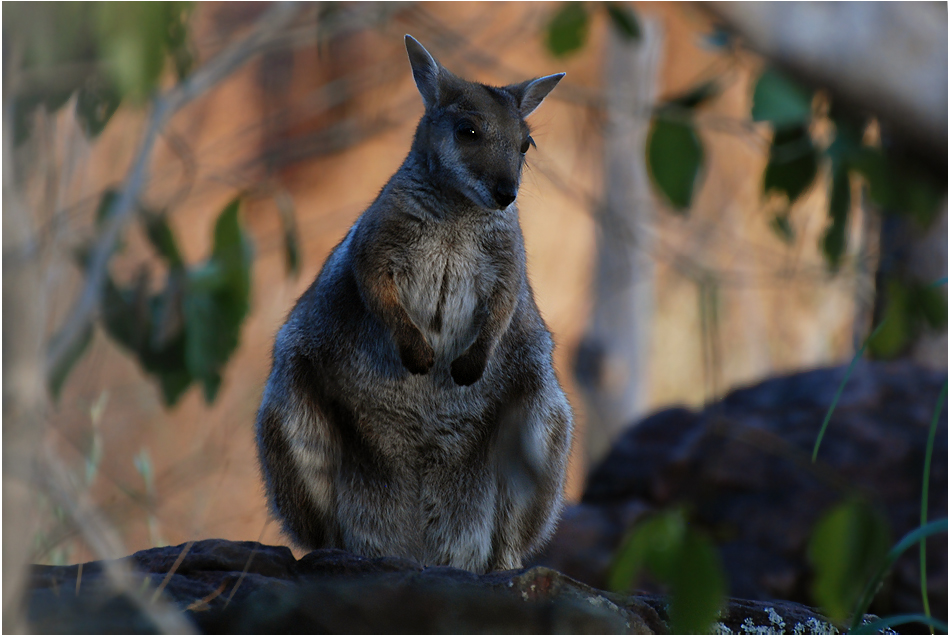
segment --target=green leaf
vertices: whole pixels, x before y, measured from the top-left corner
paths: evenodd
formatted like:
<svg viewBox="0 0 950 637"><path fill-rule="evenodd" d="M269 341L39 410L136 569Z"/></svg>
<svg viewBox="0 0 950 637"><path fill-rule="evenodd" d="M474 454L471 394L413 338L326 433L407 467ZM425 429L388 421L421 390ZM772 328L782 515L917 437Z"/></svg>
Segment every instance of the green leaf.
<svg viewBox="0 0 950 637"><path fill-rule="evenodd" d="M112 208L120 193L112 189L104 191L99 203L96 213L96 219L95 219L97 228L101 228L107 220L112 211Z"/></svg>
<svg viewBox="0 0 950 637"><path fill-rule="evenodd" d="M173 61L178 79L182 80L187 76L194 64L194 57L188 41L188 22L193 4L192 2L177 2L173 1L164 3L166 11L165 20L165 45Z"/></svg>
<svg viewBox="0 0 950 637"><path fill-rule="evenodd" d="M3 39L9 36L16 38L23 46L22 54L24 67L31 70L46 69L77 61L89 62L95 59L96 47L90 3L74 2L12 3L2 8L6 26ZM64 80L76 79L78 74L72 75Z"/></svg>
<svg viewBox="0 0 950 637"><path fill-rule="evenodd" d="M671 581L671 605L669 610L672 634L709 634L726 597L726 583L720 558L713 544L706 538L695 532L687 532L679 553L678 567Z"/></svg>
<svg viewBox="0 0 950 637"><path fill-rule="evenodd" d="M767 121L777 128L806 125L811 119L811 93L774 69L766 69L756 83L753 95L752 116L753 121Z"/></svg>
<svg viewBox="0 0 950 637"><path fill-rule="evenodd" d="M186 369L157 372L163 399L166 405L170 407L175 405L190 385L194 379Z"/></svg>
<svg viewBox="0 0 950 637"><path fill-rule="evenodd" d="M888 277L882 285L885 302L884 317L888 327L871 342L871 351L875 358L884 359L891 359L901 355L925 323L935 330L944 330L947 324L947 299L944 293L932 286L906 282L897 277Z"/></svg>
<svg viewBox="0 0 950 637"><path fill-rule="evenodd" d="M793 227L790 222L789 216L787 211L774 216L769 225L773 231L785 244L790 245L794 243L795 237L795 232Z"/></svg>
<svg viewBox="0 0 950 637"><path fill-rule="evenodd" d="M912 329L910 311L911 301L908 288L898 278L888 278L884 286L886 303L880 332L869 342L870 351L873 357L886 360L895 357L903 350L910 338Z"/></svg>
<svg viewBox="0 0 950 637"><path fill-rule="evenodd" d="M648 142L648 163L653 182L677 211L684 211L690 206L703 163L704 157L702 144L692 124L663 118L662 111L653 121Z"/></svg>
<svg viewBox="0 0 950 637"><path fill-rule="evenodd" d="M122 98L115 86L100 76L93 76L79 91L75 108L77 118L87 135L91 138L97 137L103 130L120 105Z"/></svg>
<svg viewBox="0 0 950 637"><path fill-rule="evenodd" d="M238 345L238 338L234 325L244 318L234 311L227 299L222 299L217 294L198 291L187 291L183 306L186 329L186 365L189 373L205 385L206 398L214 395L217 386L220 382L219 371Z"/></svg>
<svg viewBox="0 0 950 637"><path fill-rule="evenodd" d="M860 174L867 180L869 197L873 203L887 211L911 215L921 226L926 227L933 218L938 207L945 187L935 183L928 175L928 171L902 157L889 157L881 149L864 146L852 153L848 157L849 166Z"/></svg>
<svg viewBox="0 0 950 637"><path fill-rule="evenodd" d="M672 600L670 608L671 633L675 634L694 633L708 633L725 598L726 584L720 559L713 544L704 536L689 528L681 510L672 510L651 516L636 526L617 553L608 578L608 589L624 594L631 589L641 571L646 568L658 579L670 586Z"/></svg>
<svg viewBox="0 0 950 637"><path fill-rule="evenodd" d="M608 589L620 593L628 591L643 568L648 568L661 578L669 579L675 571L675 556L679 551L686 533L686 524L681 511L675 510L652 515L636 526L616 554L608 579Z"/></svg>
<svg viewBox="0 0 950 637"><path fill-rule="evenodd" d="M23 88L23 92L12 99L14 142L18 146L29 137L37 108L43 105L50 114L62 107L74 92L85 84L87 80L98 72L97 48L92 21L92 3L71 2L9 3L2 8L5 24L3 39L21 54L22 71L31 78L29 86Z"/></svg>
<svg viewBox="0 0 950 637"><path fill-rule="evenodd" d="M108 189L103 192L96 210L94 222L97 230L101 230L111 213L115 202L119 195L118 192L112 189ZM94 242L90 240L79 244L74 253L77 263L83 269L87 268L94 249ZM124 246L121 238L114 243L113 252L121 252Z"/></svg>
<svg viewBox="0 0 950 637"><path fill-rule="evenodd" d="M144 344L139 354L140 360L146 370L158 379L166 405L174 405L184 393L194 379L187 367L185 353L185 334L183 320L183 291L181 283L177 282L184 273L171 274L168 286L160 294L152 296L150 300L150 321L148 342Z"/></svg>
<svg viewBox="0 0 950 637"><path fill-rule="evenodd" d="M103 323L109 336L135 355L144 370L159 381L165 403L170 406L175 404L193 380L185 361L185 335L183 329L169 330L167 326L168 304L181 301L173 301L168 297L176 293L174 289L170 292L168 288L160 294L144 299L142 291L134 288L119 288L110 278L106 281L102 304Z"/></svg>
<svg viewBox="0 0 950 637"><path fill-rule="evenodd" d="M818 155L807 129L802 127L776 129L770 149L769 160L765 170L763 188L763 192L776 192L786 195L790 203L794 202L813 182L817 173L818 163Z"/></svg>
<svg viewBox="0 0 950 637"><path fill-rule="evenodd" d="M18 147L24 143L31 135L33 126L35 109L39 102L39 100L22 97L17 97L11 101L11 106L13 125L13 132L14 146Z"/></svg>
<svg viewBox="0 0 950 637"><path fill-rule="evenodd" d="M847 222L851 206L850 193L850 182L847 170L842 165L833 169L831 194L829 204L829 214L832 222L822 238L822 249L831 269L836 270L839 266L846 247Z"/></svg>
<svg viewBox="0 0 950 637"><path fill-rule="evenodd" d="M179 251L175 237L168 224L167 215L143 210L141 216L145 227L146 235L156 252L173 268L184 268L184 262Z"/></svg>
<svg viewBox="0 0 950 637"><path fill-rule="evenodd" d="M948 322L948 303L946 294L932 287L917 285L913 291L913 302L915 313L920 315L933 330L945 330Z"/></svg>
<svg viewBox="0 0 950 637"><path fill-rule="evenodd" d="M88 134L93 138L100 133L125 96L140 102L154 90L165 64L166 54L170 54L181 79L194 63L187 39L187 25L191 3L175 2L120 2L97 3L62 2L58 3L33 3L4 7L4 17L8 18L4 37L10 36L17 41L16 49L22 52L22 67L32 78L28 93L17 97L14 109L14 130L16 143L21 143L29 135L35 109L42 104L51 112L57 111L78 89L77 117Z"/></svg>
<svg viewBox="0 0 950 637"><path fill-rule="evenodd" d="M612 24L619 34L629 41L638 41L641 36L641 28L635 12L625 5L613 2L607 2L606 8Z"/></svg>
<svg viewBox="0 0 950 637"><path fill-rule="evenodd" d="M546 43L550 52L557 57L562 57L580 48L586 40L588 30L589 16L586 8L582 2L566 2L551 20L548 26Z"/></svg>
<svg viewBox="0 0 950 637"><path fill-rule="evenodd" d="M815 600L829 618L840 625L848 620L869 578L881 565L888 551L890 541L887 521L877 510L861 500L852 500L835 507L818 521L809 544L808 554L815 572L812 594Z"/></svg>
<svg viewBox="0 0 950 637"><path fill-rule="evenodd" d="M221 383L220 372L238 345L240 328L249 309L251 250L250 242L241 229L238 216L240 199L235 199L223 211L216 222L212 255L205 266L189 273L184 295L183 310L185 325L185 359L189 373L204 384L206 401L212 401Z"/></svg>
<svg viewBox="0 0 950 637"><path fill-rule="evenodd" d="M88 348L92 340L93 334L93 327L89 325L62 358L58 365L51 370L48 377L49 389L55 401L58 401L63 386L70 372Z"/></svg>
<svg viewBox="0 0 950 637"><path fill-rule="evenodd" d="M102 322L108 334L120 344L134 353L140 353L149 339L150 325L150 318L147 305L147 298L143 298L143 293L142 289L118 287L111 278L107 277L104 287L101 305L102 311Z"/></svg>
<svg viewBox="0 0 950 637"><path fill-rule="evenodd" d="M700 83L681 95L669 99L665 103L669 105L687 109L693 109L699 107L709 100L717 96L721 91L721 87L718 81L714 79Z"/></svg>
<svg viewBox="0 0 950 637"><path fill-rule="evenodd" d="M300 265L299 233L297 226L293 200L287 191L280 190L275 198L283 231L286 265L288 272L294 276L299 275Z"/></svg>
<svg viewBox="0 0 950 637"><path fill-rule="evenodd" d="M858 149L848 157L849 166L864 177L868 185L867 195L875 205L882 207L892 207L897 198L891 174L891 170L883 153L877 148L864 146Z"/></svg>
<svg viewBox="0 0 950 637"><path fill-rule="evenodd" d="M97 32L102 59L120 93L140 103L149 96L156 86L164 65L168 26L168 10L165 2L124 2L120 3L95 3Z"/></svg>

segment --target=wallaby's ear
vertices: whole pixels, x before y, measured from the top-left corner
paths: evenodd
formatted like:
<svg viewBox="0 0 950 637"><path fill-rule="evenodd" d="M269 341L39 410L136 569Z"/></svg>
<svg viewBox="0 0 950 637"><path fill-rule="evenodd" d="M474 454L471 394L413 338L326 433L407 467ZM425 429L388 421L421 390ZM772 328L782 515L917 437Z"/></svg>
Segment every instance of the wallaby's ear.
<svg viewBox="0 0 950 637"><path fill-rule="evenodd" d="M540 105L543 100L558 83L564 77L565 73L555 74L527 81L517 85L506 87L518 100L521 115L524 119L529 115Z"/></svg>
<svg viewBox="0 0 950 637"><path fill-rule="evenodd" d="M435 58L416 40L411 35L405 34L405 41L415 83L422 97L426 108L428 108L436 103L438 98L438 80L441 66Z"/></svg>

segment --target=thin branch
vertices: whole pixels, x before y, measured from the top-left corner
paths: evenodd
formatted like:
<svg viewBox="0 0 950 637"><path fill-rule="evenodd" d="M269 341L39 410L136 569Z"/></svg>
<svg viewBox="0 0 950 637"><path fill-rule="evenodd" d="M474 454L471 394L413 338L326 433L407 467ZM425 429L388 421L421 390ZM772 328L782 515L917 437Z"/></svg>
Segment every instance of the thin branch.
<svg viewBox="0 0 950 637"><path fill-rule="evenodd" d="M53 340L47 353L45 369L47 376L61 365L95 317L106 278L109 260L117 241L127 226L135 209L135 204L147 178L148 168L156 139L173 115L188 103L205 93L246 63L272 41L275 35L291 23L299 8L298 3L280 2L266 12L250 35L225 50L185 80L154 100L140 148L115 202L112 206L91 258L85 285L62 329Z"/></svg>
<svg viewBox="0 0 950 637"><path fill-rule="evenodd" d="M168 634L192 634L195 628L173 605L165 603L151 603L136 592L131 583L133 579L132 565L129 561L116 559L116 555L126 555L119 535L101 516L89 500L88 493L83 493L67 470L62 460L50 448L46 448L43 460L49 491L76 521L85 539L102 561L106 576L116 594L125 594L139 611L161 631Z"/></svg>

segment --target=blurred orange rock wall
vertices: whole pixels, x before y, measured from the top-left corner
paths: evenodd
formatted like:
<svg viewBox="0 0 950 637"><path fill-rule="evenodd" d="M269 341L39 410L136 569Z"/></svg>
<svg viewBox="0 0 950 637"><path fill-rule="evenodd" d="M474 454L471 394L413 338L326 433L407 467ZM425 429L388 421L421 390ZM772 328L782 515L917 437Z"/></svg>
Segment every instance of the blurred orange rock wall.
<svg viewBox="0 0 950 637"><path fill-rule="evenodd" d="M269 367L272 339L292 305L320 269L323 259L403 160L422 109L403 50L402 35L411 32L450 69L469 79L501 84L564 70L568 77L530 120L539 149L531 151L519 201L531 276L541 310L556 337L556 366L578 414L578 438L568 493L575 499L583 488L583 405L572 378L572 358L589 314L596 208L602 186L600 96L606 20L596 13L586 47L566 59L555 59L544 48L543 29L557 3L429 3L399 7L378 25L254 61L175 117L155 156L146 202L157 209L173 203L171 221L188 260L200 261L208 250L214 217L236 192L248 192L243 218L255 242L252 309L217 401L209 407L194 387L173 410L163 409L157 389L101 331L74 373L53 416L50 442L78 473L95 435L103 442L103 460L90 492L132 551L158 543L213 537L283 543L276 524L268 523L253 441L254 416ZM761 62L746 54L731 57L701 47L700 38L711 28L705 16L689 5L632 4L642 18L656 20L664 34L660 95L675 94L716 73L726 80L726 89L699 117L708 160L701 189L688 216L677 216L660 206L655 227L656 310L649 379L649 405L656 408L674 403L697 405L731 387L784 371L840 361L850 354L859 271L846 269L835 277L827 275L816 246L827 216L825 188L817 186L791 209L797 240L787 246L768 228L776 203L762 200L760 180L767 153L768 131L747 125L751 83ZM86 172L70 186L68 200L77 203L77 225L90 218L98 191L122 178L140 132L142 113L124 108L85 155ZM193 29L200 58L207 59L246 29L263 7L228 4L198 5ZM80 561L93 558L77 534L40 498L48 519L46 536L37 543L37 561ZM297 279L286 274L277 199L293 201L304 263ZM114 265L116 278L130 278L149 253L137 229ZM63 265L55 290L64 310L78 287L78 273ZM713 329L703 329L699 290L714 289L717 302ZM133 460L144 449L154 466L155 483L149 492ZM291 35L310 40L319 21L309 20ZM856 222L852 239L859 243L862 225ZM704 364L703 350L716 353Z"/></svg>

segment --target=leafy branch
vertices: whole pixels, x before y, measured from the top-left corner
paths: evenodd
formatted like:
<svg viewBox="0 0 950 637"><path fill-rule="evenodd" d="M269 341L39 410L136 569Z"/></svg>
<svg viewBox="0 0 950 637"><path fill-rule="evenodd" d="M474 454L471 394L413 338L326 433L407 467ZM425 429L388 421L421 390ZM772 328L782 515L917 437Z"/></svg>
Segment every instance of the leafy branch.
<svg viewBox="0 0 950 637"><path fill-rule="evenodd" d="M46 377L51 380L63 376L82 351L84 342L88 342L93 321L101 310L101 304L108 282L108 264L119 240L137 209L136 202L147 180L149 163L156 140L175 113L187 104L204 94L243 65L272 42L277 34L291 23L300 8L296 3L281 2L268 9L248 36L229 47L177 85L153 99L142 140L135 158L121 187L105 212L102 227L87 262L85 283L65 322L50 343L45 362Z"/></svg>

